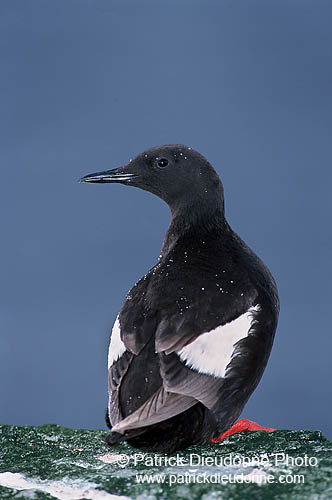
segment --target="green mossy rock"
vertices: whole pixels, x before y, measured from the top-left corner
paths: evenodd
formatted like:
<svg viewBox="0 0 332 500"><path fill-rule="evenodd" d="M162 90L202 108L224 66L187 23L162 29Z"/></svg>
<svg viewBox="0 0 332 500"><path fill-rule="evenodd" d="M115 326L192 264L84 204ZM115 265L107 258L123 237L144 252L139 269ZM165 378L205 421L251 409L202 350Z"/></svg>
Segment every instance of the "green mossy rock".
<svg viewBox="0 0 332 500"><path fill-rule="evenodd" d="M39 427L23 427L4 425L0 428L0 499L73 500L83 499L106 500L124 498L146 500L152 499L255 500L287 500L292 499L305 500L332 499L332 442L323 437L319 431L276 431L272 433L258 432L243 433L231 436L221 443L192 447L183 452L167 457L157 454L140 452L124 444L109 449L104 443L106 431L75 430L53 425L46 425Z"/></svg>

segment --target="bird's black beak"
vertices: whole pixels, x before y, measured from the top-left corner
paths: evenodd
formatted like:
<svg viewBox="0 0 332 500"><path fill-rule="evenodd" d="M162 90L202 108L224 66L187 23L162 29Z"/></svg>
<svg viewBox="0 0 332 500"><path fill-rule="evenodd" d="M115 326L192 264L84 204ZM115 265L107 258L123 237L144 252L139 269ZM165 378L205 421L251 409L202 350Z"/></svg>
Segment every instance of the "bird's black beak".
<svg viewBox="0 0 332 500"><path fill-rule="evenodd" d="M78 182L99 183L115 183L130 184L131 180L132 180L138 176L134 174L126 172L125 167L121 167L115 169L89 174L81 178Z"/></svg>

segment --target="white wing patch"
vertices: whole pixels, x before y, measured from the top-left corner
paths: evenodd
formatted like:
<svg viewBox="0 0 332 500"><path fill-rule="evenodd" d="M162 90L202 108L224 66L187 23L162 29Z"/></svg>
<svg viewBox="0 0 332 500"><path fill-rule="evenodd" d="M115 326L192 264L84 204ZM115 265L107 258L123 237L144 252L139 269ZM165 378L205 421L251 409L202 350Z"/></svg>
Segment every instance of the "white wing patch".
<svg viewBox="0 0 332 500"><path fill-rule="evenodd" d="M260 306L256 305L240 316L233 321L201 335L194 341L177 352L180 358L187 366L205 374L212 375L219 377L225 377L226 369L233 356L234 350L234 345L240 340L248 336L253 319L253 313L260 311Z"/></svg>
<svg viewBox="0 0 332 500"><path fill-rule="evenodd" d="M119 319L118 315L113 327L109 346L108 357L108 370L115 361L121 357L124 352L125 352L126 348L120 337L121 329Z"/></svg>

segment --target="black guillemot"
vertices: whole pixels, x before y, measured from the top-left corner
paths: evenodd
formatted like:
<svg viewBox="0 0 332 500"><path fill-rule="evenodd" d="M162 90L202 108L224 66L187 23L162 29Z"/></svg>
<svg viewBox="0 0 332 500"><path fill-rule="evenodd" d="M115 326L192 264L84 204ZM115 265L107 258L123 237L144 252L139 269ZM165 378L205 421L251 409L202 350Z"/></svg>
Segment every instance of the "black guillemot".
<svg viewBox="0 0 332 500"><path fill-rule="evenodd" d="M248 399L260 380L270 355L278 319L279 301L275 282L267 267L230 227L225 218L223 185L215 170L200 153L183 145L165 145L144 151L122 167L85 176L80 181L92 183L119 183L140 188L156 195L167 203L171 212L171 219L157 264L129 291L112 330L108 359L108 378L109 400L106 420L111 429L106 442L111 445L124 440L138 449L171 453L194 444L217 441L234 432L259 429L269 430L245 419L235 423Z"/></svg>

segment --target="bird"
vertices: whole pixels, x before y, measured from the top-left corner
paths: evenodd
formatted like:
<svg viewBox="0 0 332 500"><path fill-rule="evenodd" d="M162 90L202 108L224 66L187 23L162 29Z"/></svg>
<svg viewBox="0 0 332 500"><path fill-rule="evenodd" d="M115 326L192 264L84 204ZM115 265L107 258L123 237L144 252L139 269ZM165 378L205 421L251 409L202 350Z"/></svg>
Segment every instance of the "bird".
<svg viewBox="0 0 332 500"><path fill-rule="evenodd" d="M89 174L79 180L85 183L119 183L151 192L165 202L170 210L170 221L157 262L130 290L115 321L110 338L108 357L108 389L109 395L106 422L111 431L106 438L107 444L111 446L124 441L136 449L170 454L193 445L216 442L234 432L257 429L271 430L247 420L236 421L261 378L270 354L277 326L280 305L276 283L269 269L231 228L225 217L224 190L222 182L216 171L204 156L190 147L180 144L168 144L147 149L119 168Z"/></svg>

